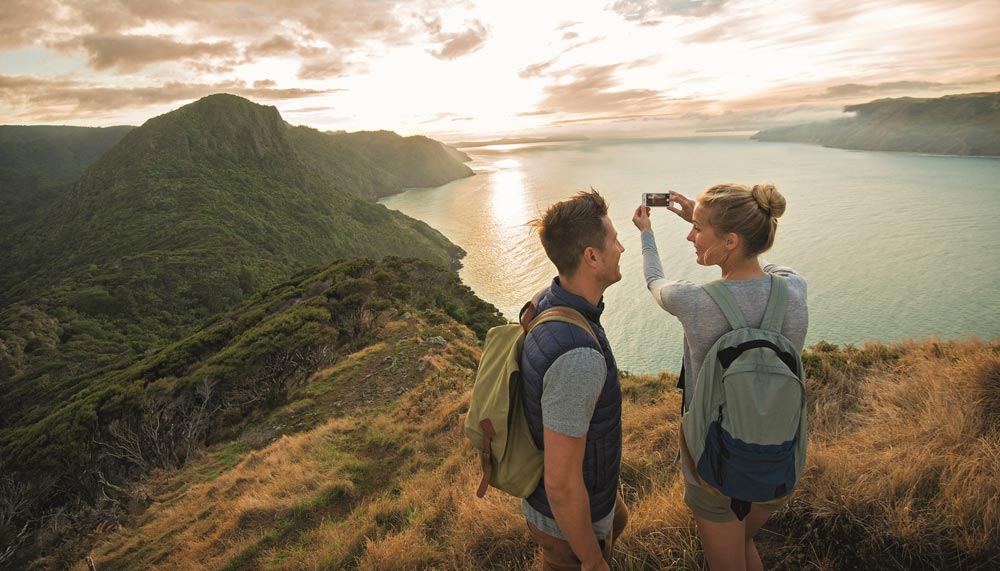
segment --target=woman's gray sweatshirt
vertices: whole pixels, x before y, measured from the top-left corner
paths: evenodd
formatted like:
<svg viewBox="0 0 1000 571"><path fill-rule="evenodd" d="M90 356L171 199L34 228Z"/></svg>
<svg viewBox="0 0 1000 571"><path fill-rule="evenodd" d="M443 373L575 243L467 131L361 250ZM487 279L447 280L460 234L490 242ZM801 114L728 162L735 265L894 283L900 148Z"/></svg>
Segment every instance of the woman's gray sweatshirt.
<svg viewBox="0 0 1000 571"><path fill-rule="evenodd" d="M685 393L685 409L690 403L694 386L705 356L717 339L731 329L722 311L705 290L689 281L669 280L664 276L653 233L645 230L641 235L644 272L647 285L655 300L662 308L679 319L684 331L683 362L687 389ZM781 332L801 352L803 348L808 322L805 280L792 269L762 262L765 276L746 280L726 280L722 281L738 302L747 324L752 327L760 327L770 292L771 280L770 273L787 277L789 288L789 300Z"/></svg>

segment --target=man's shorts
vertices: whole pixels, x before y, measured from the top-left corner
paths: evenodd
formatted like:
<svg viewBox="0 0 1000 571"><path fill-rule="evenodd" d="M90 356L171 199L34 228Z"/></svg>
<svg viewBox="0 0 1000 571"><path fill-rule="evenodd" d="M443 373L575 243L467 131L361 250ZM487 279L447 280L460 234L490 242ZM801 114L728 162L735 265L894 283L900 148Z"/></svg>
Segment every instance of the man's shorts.
<svg viewBox="0 0 1000 571"><path fill-rule="evenodd" d="M709 521L719 523L726 523L737 519L731 508L731 503L730 499L713 493L701 487L685 482L685 494L684 499L685 503L697 516ZM770 512L776 511L787 504L792 495L791 494L765 502L755 502L751 505L760 507Z"/></svg>

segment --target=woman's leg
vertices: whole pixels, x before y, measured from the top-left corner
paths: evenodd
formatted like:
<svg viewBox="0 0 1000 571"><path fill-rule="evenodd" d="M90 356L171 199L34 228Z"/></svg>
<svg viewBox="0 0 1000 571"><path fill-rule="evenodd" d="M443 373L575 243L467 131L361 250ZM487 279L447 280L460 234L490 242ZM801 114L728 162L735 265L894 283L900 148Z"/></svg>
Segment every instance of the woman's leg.
<svg viewBox="0 0 1000 571"><path fill-rule="evenodd" d="M746 523L735 520L723 523L711 521L695 514L695 519L699 536L703 547L706 561L711 571L746 571L745 535Z"/></svg>
<svg viewBox="0 0 1000 571"><path fill-rule="evenodd" d="M753 538L773 512L753 505L751 511L743 521L735 520L723 523L710 521L695 514L695 519L707 562L711 571L762 571L762 564L754 543Z"/></svg>
<svg viewBox="0 0 1000 571"><path fill-rule="evenodd" d="M751 511L745 519L745 546L744 544L746 567L746 571L763 571L762 563L754 542L754 538L757 533L762 527L773 511L763 508L758 505L752 505Z"/></svg>

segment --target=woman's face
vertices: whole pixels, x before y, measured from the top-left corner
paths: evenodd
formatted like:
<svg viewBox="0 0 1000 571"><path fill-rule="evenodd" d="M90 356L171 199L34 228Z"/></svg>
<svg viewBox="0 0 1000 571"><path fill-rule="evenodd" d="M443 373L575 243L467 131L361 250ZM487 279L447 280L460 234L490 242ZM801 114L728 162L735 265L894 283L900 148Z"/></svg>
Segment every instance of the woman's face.
<svg viewBox="0 0 1000 571"><path fill-rule="evenodd" d="M725 239L717 234L716 229L708 222L708 212L700 203L696 203L692 218L692 228L687 236L687 240L692 242L695 248L698 264L706 266L718 265L729 256Z"/></svg>

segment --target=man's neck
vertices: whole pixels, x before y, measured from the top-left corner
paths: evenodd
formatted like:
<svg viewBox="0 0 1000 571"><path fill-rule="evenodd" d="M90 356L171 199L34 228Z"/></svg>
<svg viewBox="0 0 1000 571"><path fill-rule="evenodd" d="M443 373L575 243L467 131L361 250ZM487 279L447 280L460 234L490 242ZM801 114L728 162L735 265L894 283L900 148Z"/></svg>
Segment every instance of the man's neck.
<svg viewBox="0 0 1000 571"><path fill-rule="evenodd" d="M583 298L595 307L599 304L604 292L606 288L589 279L585 279L578 275L571 277L559 274L559 283L562 288L570 293L574 294Z"/></svg>

